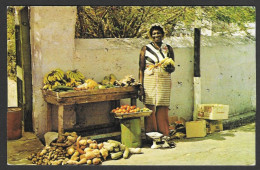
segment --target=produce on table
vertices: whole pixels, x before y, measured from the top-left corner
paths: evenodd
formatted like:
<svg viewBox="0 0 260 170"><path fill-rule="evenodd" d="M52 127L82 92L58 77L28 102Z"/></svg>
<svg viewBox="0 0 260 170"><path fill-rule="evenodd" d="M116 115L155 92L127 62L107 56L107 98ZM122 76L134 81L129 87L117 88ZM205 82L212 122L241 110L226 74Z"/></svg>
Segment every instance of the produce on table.
<svg viewBox="0 0 260 170"><path fill-rule="evenodd" d="M98 84L98 83L91 79L86 79L88 80L85 80L84 84L78 86L73 89L76 90L90 90L95 89L96 86L97 88Z"/></svg>
<svg viewBox="0 0 260 170"><path fill-rule="evenodd" d="M110 75L104 77L104 78L101 82L101 84L106 86L107 85L113 85L114 83L117 79L115 75L114 74L110 74Z"/></svg>
<svg viewBox="0 0 260 170"><path fill-rule="evenodd" d="M68 87L76 87L82 84L85 80L85 78L83 74L77 70L70 70L65 73L64 72L64 71L58 68L58 69L53 70L46 74L44 77L43 83L44 83L43 89L47 90L52 90L57 92L73 90L72 88L65 88Z"/></svg>
<svg viewBox="0 0 260 170"><path fill-rule="evenodd" d="M118 81L117 79L114 83L115 86L127 87L130 86L137 86L141 84L134 79L132 75L126 75L128 76L124 76L126 77Z"/></svg>
<svg viewBox="0 0 260 170"><path fill-rule="evenodd" d="M28 160L31 160L33 164L42 165L64 165L68 164L73 165L83 165L81 164L89 165L94 164L92 165L97 165L102 163L102 161L106 161L110 159L119 159L121 158L128 159L130 154L141 153L141 148L128 148L120 142L113 140L108 140L105 142L98 143L97 141L90 139L83 139L74 132L69 133L67 132L59 136L58 139L50 144L50 146L45 146L40 152L36 153L32 153L28 158Z"/></svg>
<svg viewBox="0 0 260 170"><path fill-rule="evenodd" d="M142 109L141 110L138 106L137 108L136 105L131 106L127 105L122 105L121 107L117 107L117 108L112 110L112 113L131 113L142 112L146 112L151 110L147 108L146 107Z"/></svg>
<svg viewBox="0 0 260 170"><path fill-rule="evenodd" d="M66 73L66 75L67 79L71 79L72 78L76 80L74 81L81 82L83 83L85 81L85 77L81 72L76 69L77 70L68 70Z"/></svg>
<svg viewBox="0 0 260 170"><path fill-rule="evenodd" d="M52 90L52 88L56 86L64 85L68 82L65 79L64 73L61 69L57 68L57 69L51 71L46 74L45 75L43 81L44 84L43 89L47 89Z"/></svg>

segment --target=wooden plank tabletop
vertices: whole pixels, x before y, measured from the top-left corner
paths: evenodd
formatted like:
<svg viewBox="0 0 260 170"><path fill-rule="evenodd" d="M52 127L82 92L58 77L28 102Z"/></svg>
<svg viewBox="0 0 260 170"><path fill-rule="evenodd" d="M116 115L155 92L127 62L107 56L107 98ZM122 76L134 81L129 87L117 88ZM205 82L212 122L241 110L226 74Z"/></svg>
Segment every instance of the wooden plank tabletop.
<svg viewBox="0 0 260 170"><path fill-rule="evenodd" d="M84 90L79 91L63 92L56 92L49 90L42 90L45 101L52 104L59 105L67 105L78 104L96 102L107 101L124 99L125 98L137 98L138 96L138 87L132 86L128 86L130 87L119 87L104 89Z"/></svg>

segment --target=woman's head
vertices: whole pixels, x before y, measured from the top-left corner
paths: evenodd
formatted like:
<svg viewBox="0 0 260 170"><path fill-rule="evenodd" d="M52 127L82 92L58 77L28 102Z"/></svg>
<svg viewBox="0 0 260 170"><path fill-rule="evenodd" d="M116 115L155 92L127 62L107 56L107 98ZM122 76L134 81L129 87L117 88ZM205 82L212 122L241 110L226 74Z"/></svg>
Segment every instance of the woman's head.
<svg viewBox="0 0 260 170"><path fill-rule="evenodd" d="M162 27L163 26L157 25L153 25L150 29L149 34L150 38L155 42L161 42L163 38L165 33Z"/></svg>
<svg viewBox="0 0 260 170"><path fill-rule="evenodd" d="M152 38L152 34L154 30L157 30L161 32L164 37L164 33L165 34L163 29L162 26L158 25L153 25L150 29L149 33Z"/></svg>

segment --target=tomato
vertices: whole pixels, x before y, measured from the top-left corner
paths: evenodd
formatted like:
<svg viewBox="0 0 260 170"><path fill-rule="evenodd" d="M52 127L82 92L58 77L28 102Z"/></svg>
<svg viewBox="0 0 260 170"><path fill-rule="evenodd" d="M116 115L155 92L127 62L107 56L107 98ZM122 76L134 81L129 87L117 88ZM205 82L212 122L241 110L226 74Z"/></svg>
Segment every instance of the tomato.
<svg viewBox="0 0 260 170"><path fill-rule="evenodd" d="M130 107L132 110L135 109L136 106L130 106Z"/></svg>

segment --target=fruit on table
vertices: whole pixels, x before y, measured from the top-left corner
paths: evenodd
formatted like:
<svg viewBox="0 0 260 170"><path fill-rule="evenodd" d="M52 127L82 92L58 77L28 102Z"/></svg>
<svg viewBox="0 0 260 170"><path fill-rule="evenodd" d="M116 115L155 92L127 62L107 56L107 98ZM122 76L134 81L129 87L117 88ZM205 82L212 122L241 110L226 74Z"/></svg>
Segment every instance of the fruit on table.
<svg viewBox="0 0 260 170"><path fill-rule="evenodd" d="M57 86L64 85L67 83L63 70L62 70L58 68L56 69L55 69L51 71L46 74L45 75L43 81L44 84L43 89L47 90L47 89L51 90L53 88Z"/></svg>
<svg viewBox="0 0 260 170"><path fill-rule="evenodd" d="M113 86L114 84L114 83L117 79L115 75L114 74L110 74L110 75L103 77L105 78L101 81L101 85L107 86L106 87L106 88L113 87L115 86Z"/></svg>
<svg viewBox="0 0 260 170"><path fill-rule="evenodd" d="M68 70L66 73L66 75L67 79L71 79L72 78L76 80L74 81L81 82L83 83L85 81L85 77L81 72L76 69L77 70Z"/></svg>
<svg viewBox="0 0 260 170"><path fill-rule="evenodd" d="M73 89L76 90L88 90L95 89L98 85L99 84L95 81L91 79L87 79L89 80L85 80L85 83L80 85Z"/></svg>
<svg viewBox="0 0 260 170"><path fill-rule="evenodd" d="M136 105L131 106L127 105L122 105L121 107L117 107L117 108L112 110L113 113L130 113L141 112L141 110L138 106L137 108ZM147 109L149 110L148 107ZM147 111L146 109L145 111Z"/></svg>

